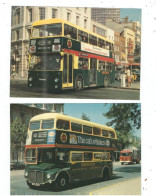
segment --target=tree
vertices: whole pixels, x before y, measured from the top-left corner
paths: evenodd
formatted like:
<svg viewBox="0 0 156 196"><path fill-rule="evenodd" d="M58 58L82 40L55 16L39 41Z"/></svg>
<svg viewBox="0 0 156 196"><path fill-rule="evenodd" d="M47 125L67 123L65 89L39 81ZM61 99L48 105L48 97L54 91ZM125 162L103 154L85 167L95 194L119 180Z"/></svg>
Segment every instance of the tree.
<svg viewBox="0 0 156 196"><path fill-rule="evenodd" d="M14 153L16 157L16 161L18 162L19 149L20 151L22 147L26 140L27 131L27 127L26 125L22 123L22 119L20 118L16 118L11 124L11 128L10 126L11 132L11 149L13 153Z"/></svg>
<svg viewBox="0 0 156 196"><path fill-rule="evenodd" d="M81 119L85 120L90 121L90 118L84 113L82 113Z"/></svg>
<svg viewBox="0 0 156 196"><path fill-rule="evenodd" d="M131 144L131 138L133 137L133 133L134 129L140 129L141 125L141 108L140 104L135 104L131 103L133 104L111 104L111 105L108 112L102 115L111 120L106 124L109 126L113 126L117 133L118 141L118 143L121 148L122 149L126 147L130 144Z"/></svg>

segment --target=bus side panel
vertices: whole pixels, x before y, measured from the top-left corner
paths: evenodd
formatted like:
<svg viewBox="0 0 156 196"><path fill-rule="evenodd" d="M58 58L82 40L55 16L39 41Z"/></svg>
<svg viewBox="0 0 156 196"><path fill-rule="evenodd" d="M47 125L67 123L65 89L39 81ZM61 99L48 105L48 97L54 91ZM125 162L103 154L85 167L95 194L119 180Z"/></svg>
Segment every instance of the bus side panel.
<svg viewBox="0 0 156 196"><path fill-rule="evenodd" d="M97 72L97 86L103 86L104 84L104 79L105 75L98 71Z"/></svg>
<svg viewBox="0 0 156 196"><path fill-rule="evenodd" d="M75 85L75 81L77 77L77 76L81 76L83 80L84 83L82 84L85 86L89 86L90 84L90 77L89 70L85 70L75 69L74 72L74 87Z"/></svg>

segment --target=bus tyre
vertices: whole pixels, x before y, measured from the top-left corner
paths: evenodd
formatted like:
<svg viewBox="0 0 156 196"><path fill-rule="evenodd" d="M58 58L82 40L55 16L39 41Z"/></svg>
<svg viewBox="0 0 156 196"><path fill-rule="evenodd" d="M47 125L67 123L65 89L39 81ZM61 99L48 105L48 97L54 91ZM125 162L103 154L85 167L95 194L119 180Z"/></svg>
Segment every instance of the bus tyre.
<svg viewBox="0 0 156 196"><path fill-rule="evenodd" d="M79 76L78 76L75 81L75 90L77 91L81 91L83 88L83 81L81 77Z"/></svg>
<svg viewBox="0 0 156 196"><path fill-rule="evenodd" d="M109 78L106 76L104 78L104 86L105 88L108 87Z"/></svg>
<svg viewBox="0 0 156 196"><path fill-rule="evenodd" d="M103 172L103 180L106 181L109 179L109 172L108 168L105 168Z"/></svg>
<svg viewBox="0 0 156 196"><path fill-rule="evenodd" d="M55 186L56 190L64 190L68 187L69 183L69 181L67 175L63 174L59 176L58 175L57 181L56 179Z"/></svg>

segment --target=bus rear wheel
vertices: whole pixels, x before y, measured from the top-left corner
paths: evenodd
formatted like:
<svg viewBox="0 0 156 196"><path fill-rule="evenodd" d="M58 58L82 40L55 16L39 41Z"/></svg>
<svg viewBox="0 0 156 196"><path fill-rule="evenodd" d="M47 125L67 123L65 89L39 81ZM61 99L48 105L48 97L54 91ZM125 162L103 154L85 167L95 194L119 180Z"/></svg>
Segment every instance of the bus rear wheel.
<svg viewBox="0 0 156 196"><path fill-rule="evenodd" d="M59 176L58 177L55 183L55 188L58 190L64 190L68 187L69 183L69 181L67 175L63 174Z"/></svg>
<svg viewBox="0 0 156 196"><path fill-rule="evenodd" d="M76 78L75 83L75 90L77 91L81 91L83 88L83 81L81 77L80 76Z"/></svg>
<svg viewBox="0 0 156 196"><path fill-rule="evenodd" d="M103 172L103 180L106 181L109 179L109 172L108 168L105 168Z"/></svg>

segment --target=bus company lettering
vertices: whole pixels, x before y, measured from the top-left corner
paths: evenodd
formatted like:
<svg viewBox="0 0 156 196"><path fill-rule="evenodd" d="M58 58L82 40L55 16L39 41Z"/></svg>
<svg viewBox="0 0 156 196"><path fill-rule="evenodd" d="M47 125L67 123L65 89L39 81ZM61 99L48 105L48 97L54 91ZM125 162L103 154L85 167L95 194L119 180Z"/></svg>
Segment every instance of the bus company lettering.
<svg viewBox="0 0 156 196"><path fill-rule="evenodd" d="M70 144L81 144L90 145L105 146L110 146L110 142L107 138L107 140L96 139L98 138L94 139L90 138L85 138L82 136L76 136L75 134L71 134L70 137Z"/></svg>

